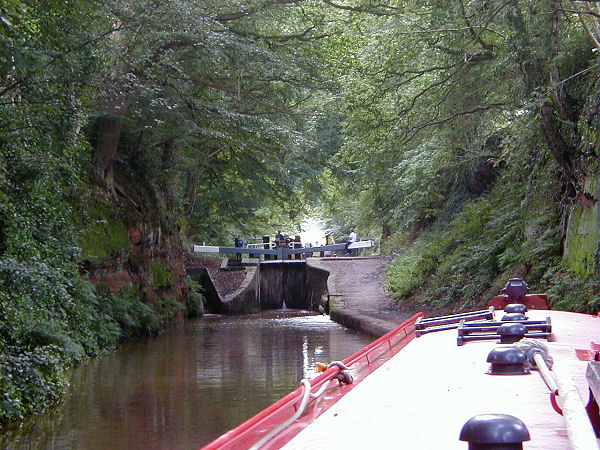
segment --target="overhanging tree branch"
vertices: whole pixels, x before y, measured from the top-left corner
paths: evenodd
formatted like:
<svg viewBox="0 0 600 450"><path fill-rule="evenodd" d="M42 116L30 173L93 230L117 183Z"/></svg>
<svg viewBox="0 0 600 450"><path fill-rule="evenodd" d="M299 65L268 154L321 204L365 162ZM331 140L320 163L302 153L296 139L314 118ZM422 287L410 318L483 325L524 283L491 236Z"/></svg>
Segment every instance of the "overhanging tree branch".
<svg viewBox="0 0 600 450"><path fill-rule="evenodd" d="M370 0L366 6L355 7L351 6L343 5L336 3L331 0L323 0L324 3L332 7L346 11L367 13L375 15L382 16L397 15L403 11L399 8L398 8L385 4L381 2L377 3L372 3Z"/></svg>
<svg viewBox="0 0 600 450"><path fill-rule="evenodd" d="M477 32L467 16L466 11L463 0L459 0L461 12L462 17L466 24L471 35L483 48L489 52L494 49L494 46L485 42L481 37L480 33Z"/></svg>
<svg viewBox="0 0 600 450"><path fill-rule="evenodd" d="M230 22L238 20L252 15L257 13L263 9L270 6L277 5L296 4L302 2L306 0L274 0L267 2L259 7L249 9L235 12L218 14L214 19L219 22Z"/></svg>
<svg viewBox="0 0 600 450"><path fill-rule="evenodd" d="M333 34L325 33L317 35L309 36L310 33L316 29L319 24L314 24L300 33L285 35L264 35L257 33L247 31L243 31L232 27L227 28L227 30L239 36L247 38L247 37L251 37L263 40L268 42L275 41L282 43L293 40L308 42L333 36Z"/></svg>
<svg viewBox="0 0 600 450"><path fill-rule="evenodd" d="M40 68L42 69L46 69L53 64L67 55L73 52L84 48L90 45L98 42L105 37L111 34L123 29L125 25L121 24L119 26L112 28L98 36L89 39L53 57ZM17 89L28 77L23 77L16 80L8 86L1 90L0 91L0 97L13 90Z"/></svg>
<svg viewBox="0 0 600 450"><path fill-rule="evenodd" d="M423 129L442 124L450 121L459 117L471 115L478 112L486 111L492 109L499 108L506 105L506 102L496 102L485 105L480 105L473 108L455 113L441 119L431 121L423 123L416 127L411 130L406 137L401 143L402 146L408 143Z"/></svg>

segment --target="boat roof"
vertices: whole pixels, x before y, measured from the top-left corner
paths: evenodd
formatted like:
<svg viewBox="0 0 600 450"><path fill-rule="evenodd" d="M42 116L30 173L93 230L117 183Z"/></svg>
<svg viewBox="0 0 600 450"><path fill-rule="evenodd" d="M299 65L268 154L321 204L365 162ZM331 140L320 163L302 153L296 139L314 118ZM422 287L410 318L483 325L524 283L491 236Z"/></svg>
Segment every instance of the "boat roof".
<svg viewBox="0 0 600 450"><path fill-rule="evenodd" d="M285 449L310 449L341 445L356 448L466 449L468 444L459 440L459 434L464 424L472 417L482 414L507 414L519 418L528 428L531 439L523 444L528 449L570 449L564 417L555 412L550 403L550 391L540 374L534 370L524 375L489 375L487 358L491 350L501 345L495 340L468 342L461 346L457 345L457 330L453 329L426 334L413 340L403 349L362 381L285 445ZM531 310L526 313L529 319L542 321L550 317L552 325L552 336L550 341L543 340L556 364L569 371L581 397L587 403L589 392L586 376L587 362L578 359L575 349L590 349L591 341L597 341L600 334L600 319L595 316L559 311ZM495 312L496 320L500 320L504 312Z"/></svg>

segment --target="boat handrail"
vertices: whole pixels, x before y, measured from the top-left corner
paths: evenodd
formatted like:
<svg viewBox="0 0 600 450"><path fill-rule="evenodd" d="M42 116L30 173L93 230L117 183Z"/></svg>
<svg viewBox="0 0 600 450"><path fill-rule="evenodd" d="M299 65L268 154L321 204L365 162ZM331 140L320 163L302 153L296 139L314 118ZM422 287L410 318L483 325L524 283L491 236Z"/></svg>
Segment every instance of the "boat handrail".
<svg viewBox="0 0 600 450"><path fill-rule="evenodd" d="M288 394L236 427L217 438L205 446L203 450L209 450L231 448L239 448L234 440L238 441L243 440L245 435L261 432L261 437L269 431L265 429L264 422L278 415L283 415L288 407L292 413L287 416L292 416L296 410L296 405L303 397L305 390L303 385ZM424 313L419 312L406 320L392 330L357 352L342 361L348 368L365 358L369 366L373 363L373 358L369 358L384 345L389 348L393 356L414 338L415 332L414 324L419 317L424 317ZM341 369L338 365L334 365L318 376L310 381L311 392L336 378ZM394 347L392 342L397 337L401 338L396 342L396 350L394 354Z"/></svg>

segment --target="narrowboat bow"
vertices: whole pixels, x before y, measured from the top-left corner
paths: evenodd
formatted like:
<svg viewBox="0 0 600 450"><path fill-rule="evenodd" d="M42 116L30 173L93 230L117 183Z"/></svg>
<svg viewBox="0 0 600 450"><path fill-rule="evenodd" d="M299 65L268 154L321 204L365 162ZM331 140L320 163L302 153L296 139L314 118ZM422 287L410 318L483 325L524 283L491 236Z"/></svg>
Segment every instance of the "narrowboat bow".
<svg viewBox="0 0 600 450"><path fill-rule="evenodd" d="M352 356L329 365L323 373L312 381L303 380L300 387L272 405L207 445L204 449L310 449L340 445L349 448L474 449L599 449L600 419L596 400L600 398L600 345L596 344L600 331L600 317L547 309L548 303L545 295L527 294L528 288L522 280L514 279L507 284L504 294L490 300L490 309L430 319L419 313Z"/></svg>

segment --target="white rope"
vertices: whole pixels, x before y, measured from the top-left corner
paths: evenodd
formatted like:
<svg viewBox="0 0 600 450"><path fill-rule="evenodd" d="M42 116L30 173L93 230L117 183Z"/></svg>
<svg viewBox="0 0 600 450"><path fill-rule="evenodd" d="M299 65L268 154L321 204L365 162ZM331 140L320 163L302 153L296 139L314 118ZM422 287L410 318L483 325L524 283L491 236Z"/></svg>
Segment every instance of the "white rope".
<svg viewBox="0 0 600 450"><path fill-rule="evenodd" d="M555 380L548 367L543 356L539 353L535 353L534 357L536 364L536 366L542 376L543 379L547 385L551 392L556 392L558 388L556 384Z"/></svg>
<svg viewBox="0 0 600 450"><path fill-rule="evenodd" d="M598 450L598 442L582 400L573 381L568 368L565 364L557 363L554 367L555 380L558 387L559 396L562 401L563 416L566 423L567 432L572 450Z"/></svg>
<svg viewBox="0 0 600 450"><path fill-rule="evenodd" d="M310 381L306 379L302 379L301 382L303 389L302 399L300 405L294 415L284 422L279 425L253 445L249 450L258 450L284 430L286 428L297 420L304 412L308 403L309 399L315 399L321 396L327 388L330 380L324 383L318 391L313 394L311 391L311 386ZM349 369L340 361L333 361L326 367L328 369L334 366L338 366L341 372ZM352 380L351 374L349 379Z"/></svg>
<svg viewBox="0 0 600 450"><path fill-rule="evenodd" d="M546 346L542 342L526 339L515 345L526 353L529 360L533 359L538 370L551 392L557 392L561 401L562 414L565 420L571 450L598 450L598 442L582 400L579 394L566 364L554 363L554 371L550 371L553 361Z"/></svg>
<svg viewBox="0 0 600 450"><path fill-rule="evenodd" d="M282 431L298 419L304 412L310 398L317 398L326 390L328 383L324 383L322 387L315 393L311 393L311 388L310 381L302 378L301 383L303 387L303 396L300 405L294 415L271 431L249 449L252 450L257 450L263 447L268 442L276 436Z"/></svg>

